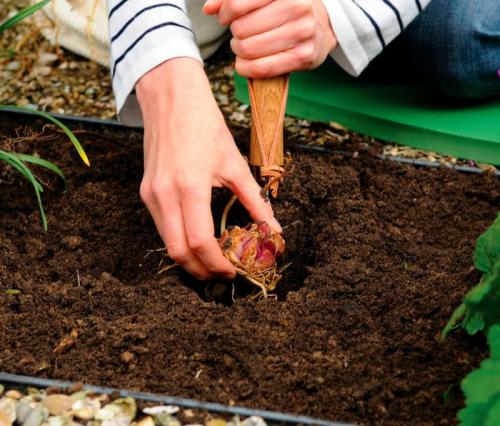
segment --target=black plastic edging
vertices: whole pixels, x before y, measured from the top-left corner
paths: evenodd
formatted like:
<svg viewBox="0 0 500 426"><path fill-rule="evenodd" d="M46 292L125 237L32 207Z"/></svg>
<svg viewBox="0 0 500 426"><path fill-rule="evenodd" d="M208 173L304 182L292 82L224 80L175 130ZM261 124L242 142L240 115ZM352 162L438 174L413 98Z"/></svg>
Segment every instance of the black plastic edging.
<svg viewBox="0 0 500 426"><path fill-rule="evenodd" d="M298 425L333 426L356 426L352 424L333 422L312 418L305 416L299 416L266 410L252 409L240 406L226 406L222 404L198 401L193 399L189 399L166 396L155 394L135 391L131 391L109 387L104 387L89 385L84 385L83 389L100 394L117 394L121 397L131 397L137 400L145 401L177 406L185 408L197 409L246 417L255 416L261 417L265 420L276 422ZM70 382L3 373L0 372L0 383L13 386L26 386L40 388L56 387L59 388L68 388L76 385Z"/></svg>
<svg viewBox="0 0 500 426"><path fill-rule="evenodd" d="M437 168L442 167L465 173L476 174L484 173L484 170L478 167L453 165L451 164L446 164L436 161L421 159L412 159L404 157L396 156L379 155L378 159L387 160L409 165L420 167ZM111 120L88 117L67 115L66 114L50 113L56 118L63 121L67 121L93 125L101 125L124 129L137 129L138 127L127 126L121 123L117 120ZM330 154L333 153L346 154L342 151L329 149L322 146L302 144L293 144L300 151ZM40 118L35 112L31 113L26 111L22 111L7 108L2 111L14 114L30 116ZM494 175L500 178L500 171L496 171Z"/></svg>
<svg viewBox="0 0 500 426"><path fill-rule="evenodd" d="M117 120L112 120L89 117L69 115L50 112L50 115L62 121L79 122L84 124L101 125L110 126L127 129L134 129L134 127L125 126ZM1 112L6 112L10 114L27 116L39 119L42 117L36 114L36 109L32 113L26 110L18 110L14 108L4 107Z"/></svg>
<svg viewBox="0 0 500 426"><path fill-rule="evenodd" d="M485 171L478 167L460 165L456 165L448 163L440 163L440 162L422 159L414 159L403 157L396 156L378 155L379 159L388 160L410 165L422 167L437 168L441 167L446 168L465 173L478 174L485 173ZM493 174L496 176L500 177L500 171L495 171Z"/></svg>

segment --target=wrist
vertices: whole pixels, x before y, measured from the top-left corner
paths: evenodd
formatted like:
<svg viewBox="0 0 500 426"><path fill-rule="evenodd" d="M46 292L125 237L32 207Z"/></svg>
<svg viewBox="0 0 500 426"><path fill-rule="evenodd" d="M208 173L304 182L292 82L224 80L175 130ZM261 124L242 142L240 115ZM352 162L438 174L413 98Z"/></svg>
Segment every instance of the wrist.
<svg viewBox="0 0 500 426"><path fill-rule="evenodd" d="M179 100L184 100L195 94L200 94L206 89L210 90L208 79L200 62L194 59L185 57L181 57L166 61L149 71L140 78L135 86L137 98L140 106L142 110L153 104L160 107L174 104Z"/></svg>
<svg viewBox="0 0 500 426"><path fill-rule="evenodd" d="M321 0L318 4L319 18L320 23L326 36L325 40L326 46L325 46L328 52L332 52L338 45L337 39L336 39L332 24L329 16L328 11L324 3Z"/></svg>

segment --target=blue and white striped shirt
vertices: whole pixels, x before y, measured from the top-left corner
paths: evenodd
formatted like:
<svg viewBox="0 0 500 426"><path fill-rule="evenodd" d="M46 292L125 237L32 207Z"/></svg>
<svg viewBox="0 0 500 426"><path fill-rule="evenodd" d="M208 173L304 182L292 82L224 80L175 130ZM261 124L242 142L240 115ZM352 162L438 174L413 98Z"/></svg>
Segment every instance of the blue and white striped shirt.
<svg viewBox="0 0 500 426"><path fill-rule="evenodd" d="M204 0L108 0L111 47L113 86L118 111L123 121L132 124L138 124L137 114L138 110L135 99L131 94L136 83L140 77L156 66L167 60L177 57L190 57L202 61L195 34L199 36L196 25L206 26L198 13L198 20L191 20L187 5L201 9ZM345 71L356 77L422 10L431 0L323 0L339 45L330 55ZM212 28L208 31L216 38L221 36L226 29L220 27L214 31L215 20L210 17L204 18Z"/></svg>

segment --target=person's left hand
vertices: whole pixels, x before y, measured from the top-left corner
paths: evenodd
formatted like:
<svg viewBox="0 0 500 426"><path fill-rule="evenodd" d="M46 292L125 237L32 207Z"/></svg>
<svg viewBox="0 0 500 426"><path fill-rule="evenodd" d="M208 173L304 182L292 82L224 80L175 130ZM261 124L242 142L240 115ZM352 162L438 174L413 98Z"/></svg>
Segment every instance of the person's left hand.
<svg viewBox="0 0 500 426"><path fill-rule="evenodd" d="M229 26L233 36L231 47L236 56L236 71L246 77L258 78L271 77L294 71L312 69L322 64L330 52L338 45L326 10L321 0L207 0L202 11L209 15L217 15L220 23Z"/></svg>

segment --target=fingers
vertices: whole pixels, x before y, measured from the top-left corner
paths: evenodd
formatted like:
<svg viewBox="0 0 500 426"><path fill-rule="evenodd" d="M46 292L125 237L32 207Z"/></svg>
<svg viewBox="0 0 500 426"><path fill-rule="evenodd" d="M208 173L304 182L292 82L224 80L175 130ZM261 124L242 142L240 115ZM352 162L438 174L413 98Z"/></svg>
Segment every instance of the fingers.
<svg viewBox="0 0 500 426"><path fill-rule="evenodd" d="M205 280L210 277L210 273L189 247L185 232L185 228L180 204L169 194L168 190L161 188L155 188L155 185L151 185L146 180L141 185L141 197L146 205L154 221L158 231L164 242L169 256L178 264L198 279Z"/></svg>
<svg viewBox="0 0 500 426"><path fill-rule="evenodd" d="M294 71L310 69L317 65L317 60L314 47L306 43L289 50L272 55L253 59L246 59L239 57L236 58L235 67L237 72L244 77L263 78L276 76Z"/></svg>
<svg viewBox="0 0 500 426"><path fill-rule="evenodd" d="M209 0L207 8L217 14L221 24L231 24L231 31L234 37L231 41L231 46L236 56L236 68L238 72L246 77L260 78L276 76L287 72L312 69L320 65L337 46L337 41L333 32L327 10L321 0ZM212 3L217 3L218 7L213 7Z"/></svg>
<svg viewBox="0 0 500 426"><path fill-rule="evenodd" d="M223 255L217 242L214 236L214 225L210 207L211 193L209 186L206 191L197 186L189 186L184 189L181 203L183 216L187 239L189 246L194 253L211 275L219 275L229 279L234 278L235 274L235 268Z"/></svg>
<svg viewBox="0 0 500 426"><path fill-rule="evenodd" d="M223 25L227 25L242 16L252 11L263 7L275 0L207 0L203 9L206 14L217 14L218 16L219 23ZM212 5L212 3L219 3L216 5Z"/></svg>
<svg viewBox="0 0 500 426"><path fill-rule="evenodd" d="M242 165L238 172L226 185L238 198L241 203L247 210L254 221L266 221L272 228L278 232L282 233L282 228L281 226L274 216L274 214L270 203L266 196L262 193L262 189L254 179L247 164L242 164Z"/></svg>
<svg viewBox="0 0 500 426"><path fill-rule="evenodd" d="M231 22L231 32L235 38L243 39L275 29L287 23L291 23L298 20L306 14L307 10L303 7L296 7L290 4L290 0L276 0L271 2L264 7L254 10L243 16L239 17L235 20Z"/></svg>
<svg viewBox="0 0 500 426"><path fill-rule="evenodd" d="M256 59L272 55L289 50L306 41L314 36L315 28L309 21L295 25L294 23L282 26L263 33L258 34L244 39L234 38L231 41L231 47L236 56L243 59Z"/></svg>
<svg viewBox="0 0 500 426"><path fill-rule="evenodd" d="M218 13L223 2L223 0L207 0L204 5L202 9L205 14L210 15L214 15Z"/></svg>

